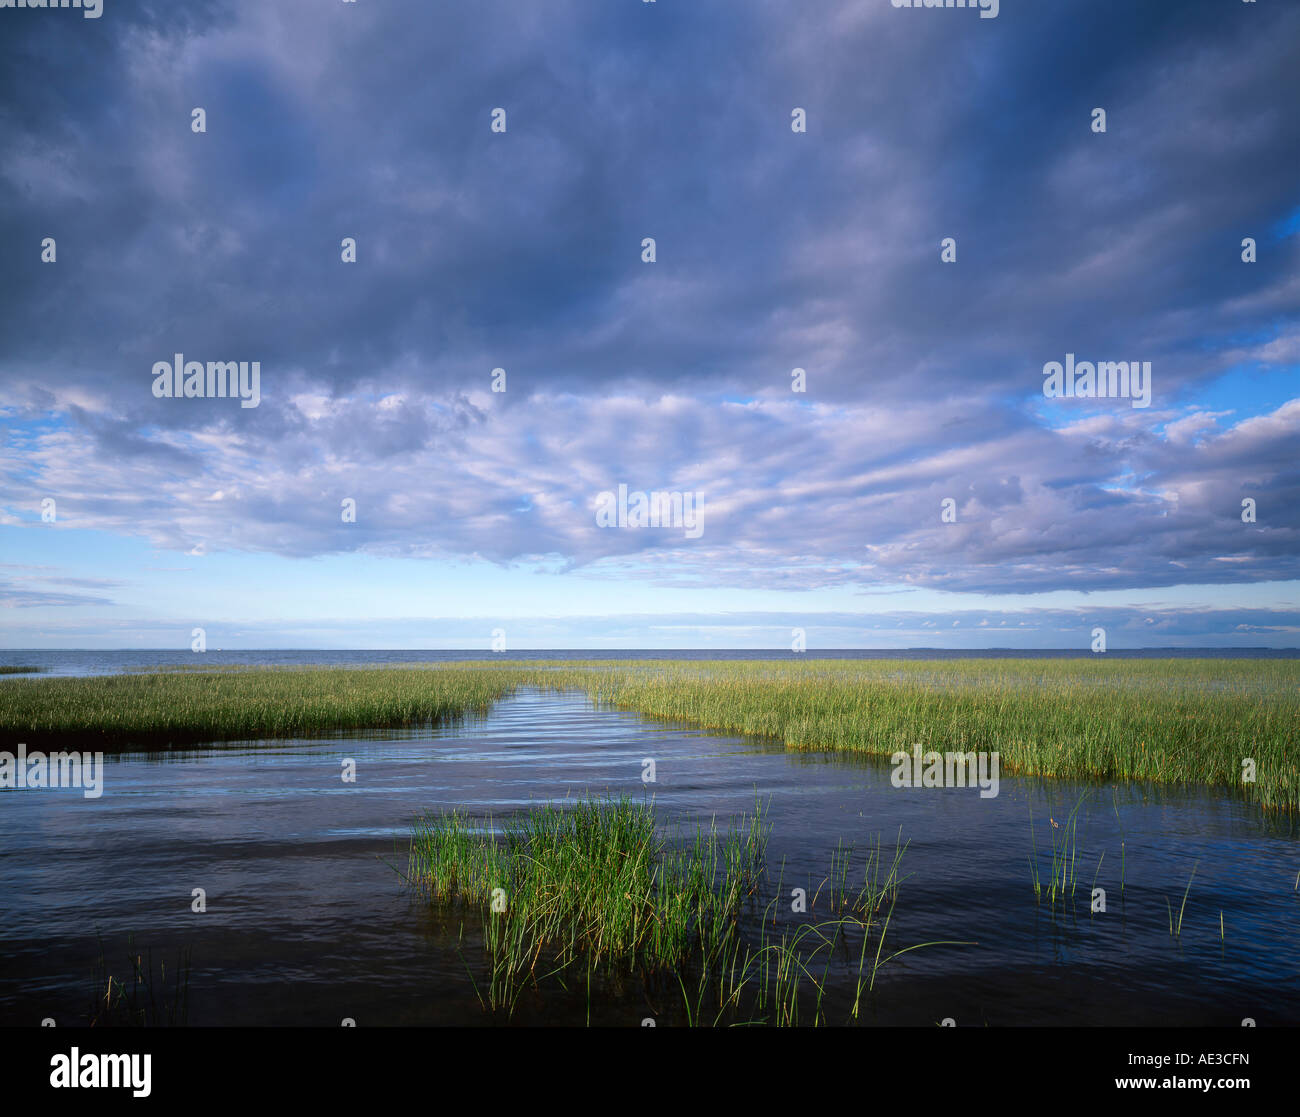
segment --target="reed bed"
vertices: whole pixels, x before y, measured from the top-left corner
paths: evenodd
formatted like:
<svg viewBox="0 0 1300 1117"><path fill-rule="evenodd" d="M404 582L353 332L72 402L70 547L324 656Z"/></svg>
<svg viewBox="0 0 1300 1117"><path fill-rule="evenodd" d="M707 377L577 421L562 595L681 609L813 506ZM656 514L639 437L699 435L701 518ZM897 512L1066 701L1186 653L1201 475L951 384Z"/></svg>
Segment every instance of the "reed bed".
<svg viewBox="0 0 1300 1117"><path fill-rule="evenodd" d="M587 981L589 1004L592 985L613 975L633 978L647 996L676 993L687 1023L799 1023L802 1011L813 1024L825 1022L833 969L853 998L841 997L846 1019L856 1019L883 964L926 943L885 954L885 939L898 892L903 845L887 860L879 844L864 857L861 885L849 885L851 849L837 847L830 872L817 895L837 918L815 921L810 914L774 931L783 888L773 886L767 871L768 830L760 807L723 833L714 825L671 839L657 830L653 803L609 798L539 806L498 830L453 811L426 817L414 826L407 879L436 903L461 907L481 923L488 978L478 995L485 1009L511 1016L522 993Z"/></svg>
<svg viewBox="0 0 1300 1117"><path fill-rule="evenodd" d="M1233 790L1270 811L1300 809L1300 660L1104 659L992 659L936 661L881 660L553 662L492 661L394 667L195 669L72 679L9 679L0 691L0 746L80 743L108 749L165 748L201 742L319 735L329 731L411 726L486 708L520 686L582 691L598 704L710 729L770 738L796 750L841 751L883 756L921 744L926 749L999 752L1001 774L1206 786ZM1246 759L1253 763L1253 782L1244 780Z"/></svg>
<svg viewBox="0 0 1300 1117"><path fill-rule="evenodd" d="M627 798L538 807L497 834L454 812L428 817L417 824L410 855L410 879L440 901L463 903L484 913L485 949L492 961L491 1007L511 1004L525 980L565 971L578 962L597 968L608 963L659 973L677 969L693 956L713 959L724 946L744 900L753 895L763 864L766 836L757 816L743 820L735 832L698 831L689 846L670 850L656 831L653 807Z"/></svg>
<svg viewBox="0 0 1300 1117"><path fill-rule="evenodd" d="M772 738L795 750L834 750L885 756L919 743L928 749L999 752L1001 773L1077 779L1124 780L1231 788L1270 810L1294 811L1300 804L1300 660L1072 660L837 661L812 659L798 662L644 662L611 666L570 665L533 673L537 685L584 691L598 704L711 729ZM1244 781L1243 760L1254 761L1254 782Z"/></svg>
<svg viewBox="0 0 1300 1117"><path fill-rule="evenodd" d="M207 742L315 736L333 731L417 726L486 709L515 688L517 675L504 671L438 666L414 670L403 668L226 669L8 681L0 694L0 747L25 742L33 749L55 743L115 751L134 749L162 750Z"/></svg>

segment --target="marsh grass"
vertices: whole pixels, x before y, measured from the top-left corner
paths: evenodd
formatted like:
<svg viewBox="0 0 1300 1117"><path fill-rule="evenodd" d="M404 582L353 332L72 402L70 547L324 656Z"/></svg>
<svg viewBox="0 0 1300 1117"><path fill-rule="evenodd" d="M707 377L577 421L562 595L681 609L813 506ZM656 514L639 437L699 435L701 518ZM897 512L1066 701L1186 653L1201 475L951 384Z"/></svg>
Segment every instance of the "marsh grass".
<svg viewBox="0 0 1300 1117"><path fill-rule="evenodd" d="M38 673L42 670L39 666L19 665L0 665L0 675L21 674L29 674Z"/></svg>
<svg viewBox="0 0 1300 1117"><path fill-rule="evenodd" d="M918 744L941 751L998 752L1002 775L1211 786L1251 799L1266 810L1293 811L1300 805L1300 660L1126 659L990 659L941 661L837 660L769 661L501 662L342 668L202 668L76 679L11 679L0 694L0 745L89 744L108 749L163 749L201 742L314 736L333 731L406 727L485 709L520 686L586 693L597 706L634 710L650 717L775 740L794 750L838 751L885 757ZM1241 781L1244 758L1255 760L1255 782Z"/></svg>
<svg viewBox="0 0 1300 1117"><path fill-rule="evenodd" d="M484 915L485 952L492 961L490 1007L510 1007L524 983L567 972L578 962L596 968L619 966L651 978L670 973L698 954L705 964L717 958L745 901L752 897L761 871L767 836L757 815L742 819L738 829L722 836L714 827L699 830L680 848L670 848L657 833L652 805L622 799L539 806L499 831L484 829L455 811L417 822L411 853L409 877L436 898L478 908Z"/></svg>
<svg viewBox="0 0 1300 1117"><path fill-rule="evenodd" d="M192 948L186 947L179 951L174 965L169 969L165 961L161 961L156 971L151 948L141 951L136 948L133 936L128 936L125 960L118 972L126 976L115 977L105 957L102 940L92 979L93 990L89 1020L91 1027L142 1026L148 1027L183 1026L188 1022L190 977Z"/></svg>
<svg viewBox="0 0 1300 1117"><path fill-rule="evenodd" d="M109 750L146 749L163 750L203 742L309 737L330 732L423 725L486 709L515 688L516 676L503 671L435 666L419 670L401 669L268 668L201 670L73 678L12 680L0 695L0 747L25 742L32 748L50 742Z"/></svg>
<svg viewBox="0 0 1300 1117"><path fill-rule="evenodd" d="M585 691L595 703L701 727L772 738L795 750L830 750L884 756L913 747L999 753L1002 774L1211 786L1234 791L1269 810L1295 810L1300 802L1300 660L1094 659L1051 660L995 659L936 661L840 660L628 663L555 666L536 673L536 685ZM1256 760L1256 782L1242 783L1242 759Z"/></svg>
<svg viewBox="0 0 1300 1117"><path fill-rule="evenodd" d="M850 1015L855 1019L883 964L923 944L885 953L885 937L898 892L903 844L888 855L877 842L862 861L862 882L849 885L852 850L837 846L830 873L814 897L839 917L774 929L782 892L760 907L771 886L766 869L769 831L759 806L722 833L714 822L668 838L657 830L653 804L625 799L600 799L539 806L498 829L453 812L429 816L415 824L407 879L443 906L457 906L481 921L488 978L477 994L485 1009L511 1015L525 990L543 991L549 980L564 988L613 976L633 979L649 997L675 992L689 1024L823 1022L832 967L851 968L850 942L857 946L856 994Z"/></svg>
<svg viewBox="0 0 1300 1117"><path fill-rule="evenodd" d="M1037 845L1033 823L1033 814L1030 810L1031 846L1030 864L1035 897L1040 903L1045 896L1051 906L1075 895L1077 884L1077 827L1078 813L1086 796L1081 796L1063 824L1049 816L1049 834L1051 842L1051 858L1049 874L1045 884L1040 876Z"/></svg>
<svg viewBox="0 0 1300 1117"><path fill-rule="evenodd" d="M1121 865L1120 884L1121 901L1124 897L1126 886L1126 852L1127 842L1122 820L1119 813L1117 789L1112 788L1112 803L1120 838Z"/></svg>
<svg viewBox="0 0 1300 1117"><path fill-rule="evenodd" d="M1168 915L1170 937L1181 938L1184 915L1188 897L1196 872L1199 860L1193 867L1183 895L1176 922L1173 915L1172 907L1167 896L1166 901ZM1222 912L1220 912L1220 924L1221 938L1223 929L1222 920Z"/></svg>

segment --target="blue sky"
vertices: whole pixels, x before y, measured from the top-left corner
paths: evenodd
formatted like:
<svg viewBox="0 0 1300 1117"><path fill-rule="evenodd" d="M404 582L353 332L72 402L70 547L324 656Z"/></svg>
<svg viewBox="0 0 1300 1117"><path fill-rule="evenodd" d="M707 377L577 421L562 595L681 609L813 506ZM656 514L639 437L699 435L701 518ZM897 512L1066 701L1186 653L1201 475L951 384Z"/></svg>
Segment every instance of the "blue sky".
<svg viewBox="0 0 1300 1117"><path fill-rule="evenodd" d="M886 0L419 4L107 2L97 21L72 10L0 11L0 379L0 646L186 648L197 625L215 647L487 647L496 628L513 647L789 647L795 627L816 647L1087 647L1098 624L1114 646L1300 646L1300 141L1299 8L1277 4L1003 2L995 20L964 10L897 10ZM153 366L179 352L188 360L259 362L260 401L155 398ZM1151 401L1044 398L1043 366L1066 360L1151 362ZM623 486L696 495L703 530L599 525L599 495ZM356 263L341 260L342 238L356 238Z"/></svg>

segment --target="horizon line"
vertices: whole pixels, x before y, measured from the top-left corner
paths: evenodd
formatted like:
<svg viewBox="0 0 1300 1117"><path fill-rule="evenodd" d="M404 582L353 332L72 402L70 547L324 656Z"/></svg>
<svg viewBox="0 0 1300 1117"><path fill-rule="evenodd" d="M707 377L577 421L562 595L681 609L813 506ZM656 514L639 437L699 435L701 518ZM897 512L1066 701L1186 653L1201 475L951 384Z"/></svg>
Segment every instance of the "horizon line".
<svg viewBox="0 0 1300 1117"><path fill-rule="evenodd" d="M215 648L199 653L176 647L124 647L102 648L73 646L19 647L0 646L0 653L70 651L95 652L169 653L182 652L196 656L216 653L287 652L420 652L485 654L508 659L513 652L497 652L484 648L330 647L293 647L283 646ZM1104 652L1094 652L1087 648L1071 647L1019 647L997 646L966 648L952 648L936 646L880 647L821 647L815 652L993 652L1067 652L1090 656L1103 656L1118 651L1241 651L1300 652L1300 646L1238 645L1143 645L1108 649ZM514 652L662 652L739 653L770 652L816 659L813 649L797 652L787 647L667 648L645 647L617 648L586 647L513 648Z"/></svg>

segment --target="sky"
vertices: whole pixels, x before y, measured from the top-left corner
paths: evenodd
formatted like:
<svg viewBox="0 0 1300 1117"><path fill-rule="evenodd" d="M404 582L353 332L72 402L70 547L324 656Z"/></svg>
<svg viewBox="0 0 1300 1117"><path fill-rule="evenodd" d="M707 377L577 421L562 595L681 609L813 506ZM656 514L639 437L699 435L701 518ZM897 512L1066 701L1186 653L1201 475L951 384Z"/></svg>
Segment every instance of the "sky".
<svg viewBox="0 0 1300 1117"><path fill-rule="evenodd" d="M549 648L791 648L988 648L1089 648L1101 626L1111 648L1300 646L1300 5L1272 3L1001 0L995 18L971 9L898 9L888 0L478 0L471 2L104 0L102 10L0 10L0 647L186 648L196 627L223 648ZM1148 395L1048 396L1051 364L1149 361ZM243 399L158 395L177 354L185 362L257 362ZM636 493L680 493L657 527L637 522Z"/></svg>

